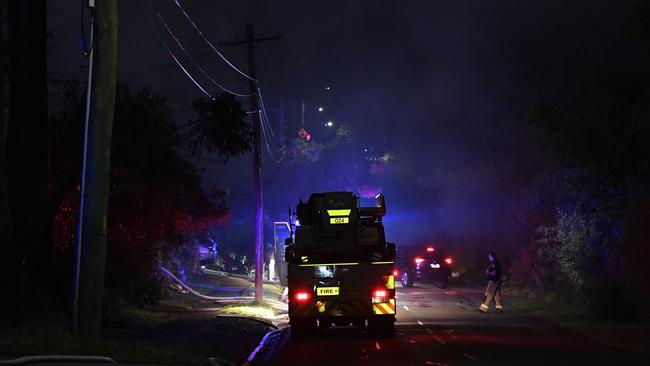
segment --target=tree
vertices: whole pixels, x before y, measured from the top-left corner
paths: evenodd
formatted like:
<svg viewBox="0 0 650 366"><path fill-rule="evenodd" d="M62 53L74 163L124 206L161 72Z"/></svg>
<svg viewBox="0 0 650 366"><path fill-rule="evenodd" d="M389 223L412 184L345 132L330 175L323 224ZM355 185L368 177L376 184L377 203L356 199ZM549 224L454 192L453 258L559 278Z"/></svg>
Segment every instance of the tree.
<svg viewBox="0 0 650 366"><path fill-rule="evenodd" d="M8 125L8 101L9 97L8 88L8 73L9 61L7 57L8 53L7 30L7 0L0 0L0 241L4 243L10 243L9 236L11 229L11 219L9 207L9 200L7 188L6 133L6 129ZM3 267L7 266L7 263L3 263Z"/></svg>
<svg viewBox="0 0 650 366"><path fill-rule="evenodd" d="M201 98L193 102L193 109L198 115L196 119L190 120L188 125L190 130L184 137L189 140L190 148L194 154L200 154L205 150L209 152L217 152L226 164L229 158L238 156L250 150L252 141L252 131L251 124L243 119L246 114L242 109L241 103L229 94L223 94L213 98Z"/></svg>
<svg viewBox="0 0 650 366"><path fill-rule="evenodd" d="M637 76L625 77L625 73L614 70L605 70L577 96L557 104L537 106L531 114L530 121L548 158L539 160L538 165L547 173L554 195L552 203L557 209L556 221L544 230L543 240L547 243L538 255L547 257L552 253L557 260L550 262L557 267L555 271L559 276L560 291L573 295L577 293L589 301L593 309L603 316L620 316L619 308L623 306L642 303L622 296L628 289L637 293L637 298L647 300L650 293L647 283L649 273L646 261L647 247L640 238L648 236L648 199L650 148L647 143L650 138L650 125L647 120L650 113L650 83ZM618 304L614 307L610 301L615 297Z"/></svg>
<svg viewBox="0 0 650 366"><path fill-rule="evenodd" d="M158 301L163 294L159 267L162 262L168 262L177 250L195 237L205 236L213 226L226 218L225 193L215 186L205 194L195 168L181 156L182 140L178 128L172 118L167 98L147 88L142 88L134 91L122 84L117 87L115 118L112 143L107 235L108 242L106 278L106 308L113 308L129 304L139 305ZM68 82L60 94L65 96L64 107L51 118L53 149L53 166L54 188L58 208L52 224L54 244L61 263L71 263L74 244L75 217L78 205L80 168L79 152L82 143L83 99L76 83Z"/></svg>
<svg viewBox="0 0 650 366"><path fill-rule="evenodd" d="M9 284L16 287L14 292L18 299L17 303L33 304L35 296L51 292L54 282L48 274L51 267L51 249L49 241L49 220L51 216L51 208L49 204L47 150L47 104L46 43L46 11L47 5L45 0L28 1L7 1L8 39L8 48L9 61L9 114L8 125L3 125L2 135L6 154L7 189L11 216L11 239L3 241L3 259L8 263L2 267L9 270L6 279Z"/></svg>

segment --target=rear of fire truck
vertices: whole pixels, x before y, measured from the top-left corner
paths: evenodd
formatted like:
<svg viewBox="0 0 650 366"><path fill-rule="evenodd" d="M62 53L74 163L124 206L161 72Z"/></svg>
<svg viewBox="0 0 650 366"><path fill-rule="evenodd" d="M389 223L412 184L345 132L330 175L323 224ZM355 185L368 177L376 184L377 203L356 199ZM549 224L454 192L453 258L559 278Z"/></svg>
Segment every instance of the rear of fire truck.
<svg viewBox="0 0 650 366"><path fill-rule="evenodd" d="M286 239L285 258L288 264L289 316L293 336L302 336L311 332L318 327L325 328L333 325L367 327L369 333L379 336L389 336L393 335L396 310L394 276L395 244L386 243L382 218L386 213L383 195L377 195L375 207L359 207L359 198L350 192L312 193L307 203L299 202L296 213L300 226L296 226L294 239Z"/></svg>

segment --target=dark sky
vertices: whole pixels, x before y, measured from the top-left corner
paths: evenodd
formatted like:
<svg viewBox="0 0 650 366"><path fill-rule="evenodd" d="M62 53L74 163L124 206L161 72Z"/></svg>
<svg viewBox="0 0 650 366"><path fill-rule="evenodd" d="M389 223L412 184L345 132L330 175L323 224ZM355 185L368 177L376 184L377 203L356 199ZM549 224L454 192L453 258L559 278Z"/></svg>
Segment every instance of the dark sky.
<svg viewBox="0 0 650 366"><path fill-rule="evenodd" d="M362 149L370 148L379 155L389 153L394 157L380 174L364 174L351 186L332 186L329 190L357 189L366 184L380 188L388 198L387 236L395 242L409 244L442 240L475 240L503 219L495 208L507 200L506 208L525 210L535 203L524 184L517 179L533 170L525 160L530 144L524 117L533 104L569 96L589 73L602 68L633 69L638 67L639 51L624 35L624 18L633 11L634 1L576 0L406 1L217 1L179 0L212 42L244 37L246 21L254 21L257 31L269 35L280 31L285 38L258 46L258 77L273 126L280 133L278 108L286 110L286 133L293 138L300 120L300 103L304 99L307 110L305 119L316 140L328 133L322 123L328 118L353 130L353 143L331 160L322 163L321 176L339 175L348 168L370 169ZM171 60L147 24L154 24L169 45L175 45L152 16L154 8L159 11L189 51L216 80L237 91L246 92L246 80L224 64L196 34L171 0L119 1L120 21L119 72L122 79L135 86L147 84L170 97L179 123L191 117L190 102L201 95ZM206 185L216 180L230 191L232 224L222 230L223 240L236 240L228 232L252 231L253 205L250 159L248 155L224 165L204 159L194 159L203 168ZM79 2L57 0L51 2L50 29L58 46L51 51L50 70L59 75L82 77L85 62L79 49ZM287 206L307 197L313 185L287 181L265 151L264 174L268 220L283 220ZM246 69L244 48L223 48L224 54L241 68ZM315 111L320 103L327 108L326 115Z"/></svg>

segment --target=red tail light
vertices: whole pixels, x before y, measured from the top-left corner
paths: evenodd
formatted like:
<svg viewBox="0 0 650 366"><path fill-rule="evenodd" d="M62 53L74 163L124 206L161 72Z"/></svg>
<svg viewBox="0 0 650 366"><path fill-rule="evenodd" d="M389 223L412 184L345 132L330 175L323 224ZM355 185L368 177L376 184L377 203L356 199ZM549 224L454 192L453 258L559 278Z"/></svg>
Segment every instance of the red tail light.
<svg viewBox="0 0 650 366"><path fill-rule="evenodd" d="M453 261L451 257L447 257L444 259L445 263L450 264L452 264Z"/></svg>
<svg viewBox="0 0 650 366"><path fill-rule="evenodd" d="M387 297L387 291L382 289L383 290L375 290L373 293L373 297Z"/></svg>
<svg viewBox="0 0 650 366"><path fill-rule="evenodd" d="M416 257L418 258L414 258L416 259L414 260L416 264L419 264L425 261L425 259L420 257Z"/></svg>
<svg viewBox="0 0 650 366"><path fill-rule="evenodd" d="M428 252L434 252L435 250L435 248L433 247L427 247L426 250Z"/></svg>
<svg viewBox="0 0 650 366"><path fill-rule="evenodd" d="M309 292L306 292L302 291L300 292L296 292L294 296L295 300L300 301L304 301L308 300L311 296Z"/></svg>
<svg viewBox="0 0 650 366"><path fill-rule="evenodd" d="M395 270L392 271L392 275L395 277L397 277L399 275L399 271L395 269Z"/></svg>

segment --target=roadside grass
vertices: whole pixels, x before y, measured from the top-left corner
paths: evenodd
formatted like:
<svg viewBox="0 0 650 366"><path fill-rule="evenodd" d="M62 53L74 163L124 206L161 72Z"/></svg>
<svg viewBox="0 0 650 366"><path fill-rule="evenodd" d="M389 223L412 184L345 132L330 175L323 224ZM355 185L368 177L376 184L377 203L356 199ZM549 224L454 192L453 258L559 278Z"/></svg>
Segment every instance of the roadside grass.
<svg viewBox="0 0 650 366"><path fill-rule="evenodd" d="M203 302L196 297L166 287L163 291L164 291L164 298L159 302L163 305L184 309L189 310L198 308Z"/></svg>
<svg viewBox="0 0 650 366"><path fill-rule="evenodd" d="M274 284L264 283L263 285L263 289L278 292L280 295L282 292L282 287L278 285Z"/></svg>
<svg viewBox="0 0 650 366"><path fill-rule="evenodd" d="M96 341L74 336L59 324L52 323L45 325L37 325L25 326L0 333L0 353L4 356L11 356L16 357L24 355L56 355L105 356L110 357L119 362L148 363L156 362L189 363L194 364L204 362L205 360L192 355L174 345L165 345L145 339L133 340L120 337L105 337Z"/></svg>
<svg viewBox="0 0 650 366"><path fill-rule="evenodd" d="M650 323L612 322L600 320L597 316L585 310L586 305L576 302L569 302L553 294L542 296L536 295L522 289L506 287L504 291L504 298L512 308L527 312L544 320L583 335L617 349L641 353L650 354Z"/></svg>
<svg viewBox="0 0 650 366"><path fill-rule="evenodd" d="M258 318L264 318L268 319L274 317L275 313L271 305L267 303L263 302L252 302L248 303L238 303L226 305L221 311L228 314L233 314L245 316L250 316Z"/></svg>
<svg viewBox="0 0 650 366"><path fill-rule="evenodd" d="M0 357L16 357L28 355L90 355L110 357L120 363L173 364L206 364L209 357L215 358L226 364L240 364L256 346L269 326L253 319L226 317L218 317L215 312L182 312L170 313L144 310L139 308L126 308L121 312L105 319L102 338L96 341L73 336L67 326L61 321L36 321L0 330Z"/></svg>

